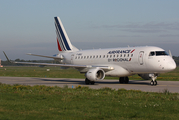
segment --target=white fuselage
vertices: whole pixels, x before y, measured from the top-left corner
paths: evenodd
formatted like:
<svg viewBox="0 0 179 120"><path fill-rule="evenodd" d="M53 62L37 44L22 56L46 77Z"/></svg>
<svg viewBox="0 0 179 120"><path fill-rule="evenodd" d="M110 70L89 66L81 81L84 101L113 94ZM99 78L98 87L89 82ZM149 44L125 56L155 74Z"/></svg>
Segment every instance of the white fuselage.
<svg viewBox="0 0 179 120"><path fill-rule="evenodd" d="M145 46L147 47L131 47L119 48L103 49L83 50L75 52L61 53L59 54L63 55L64 59L64 63L69 64L84 65L109 66L114 68L114 70L106 72L106 75L111 76L119 76L117 77L123 76L127 76L132 74L149 73L162 73L171 71L175 69L176 65L173 59L168 55L150 55L150 52L160 51L164 51L164 50L158 47L149 46L151 47ZM80 69L80 72L85 72L89 69Z"/></svg>

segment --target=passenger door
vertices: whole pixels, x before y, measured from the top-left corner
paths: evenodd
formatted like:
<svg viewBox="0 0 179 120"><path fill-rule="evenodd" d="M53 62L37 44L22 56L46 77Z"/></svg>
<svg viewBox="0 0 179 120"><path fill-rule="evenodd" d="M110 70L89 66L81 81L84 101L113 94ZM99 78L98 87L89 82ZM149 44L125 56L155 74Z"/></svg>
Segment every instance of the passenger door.
<svg viewBox="0 0 179 120"><path fill-rule="evenodd" d="M72 54L71 57L71 64L73 64L74 56L74 54Z"/></svg>
<svg viewBox="0 0 179 120"><path fill-rule="evenodd" d="M138 61L139 59L139 64L142 65L144 64L143 58L144 54L144 51L140 51L139 54Z"/></svg>

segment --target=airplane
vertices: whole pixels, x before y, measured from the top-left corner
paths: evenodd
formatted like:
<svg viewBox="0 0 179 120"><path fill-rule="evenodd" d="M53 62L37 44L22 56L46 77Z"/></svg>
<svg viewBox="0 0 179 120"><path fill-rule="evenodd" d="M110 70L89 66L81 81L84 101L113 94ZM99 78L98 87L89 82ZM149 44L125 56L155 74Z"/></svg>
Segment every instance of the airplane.
<svg viewBox="0 0 179 120"><path fill-rule="evenodd" d="M72 44L67 34L59 17L54 17L57 39L57 44L59 53L54 56L50 56L40 55L28 53L28 55L50 58L60 62L59 64L45 63L22 62L12 62L18 64L30 64L44 66L59 66L65 69L70 67L75 68L81 73L85 73L85 84L89 84L93 85L97 81L103 80L106 76L119 77L119 83L129 83L129 78L127 77L132 75L137 74L141 77L146 80L151 80L150 85L158 85L156 80L160 73L164 73L172 71L176 68L176 64L172 57L171 52L169 52L170 56L164 49L157 47L153 46L127 47L110 48L104 49L96 49L84 50L80 50L74 46ZM10 61L4 51L3 51L8 61Z"/></svg>

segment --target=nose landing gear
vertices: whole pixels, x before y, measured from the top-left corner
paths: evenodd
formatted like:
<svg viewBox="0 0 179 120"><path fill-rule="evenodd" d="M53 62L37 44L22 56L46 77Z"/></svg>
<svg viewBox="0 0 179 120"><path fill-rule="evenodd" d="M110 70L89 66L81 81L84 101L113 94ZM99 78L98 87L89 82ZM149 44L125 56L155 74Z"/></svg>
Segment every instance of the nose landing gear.
<svg viewBox="0 0 179 120"><path fill-rule="evenodd" d="M152 86L155 85L153 86L157 85L157 81L156 81L158 74L149 74L149 75L151 78L152 79L150 83Z"/></svg>

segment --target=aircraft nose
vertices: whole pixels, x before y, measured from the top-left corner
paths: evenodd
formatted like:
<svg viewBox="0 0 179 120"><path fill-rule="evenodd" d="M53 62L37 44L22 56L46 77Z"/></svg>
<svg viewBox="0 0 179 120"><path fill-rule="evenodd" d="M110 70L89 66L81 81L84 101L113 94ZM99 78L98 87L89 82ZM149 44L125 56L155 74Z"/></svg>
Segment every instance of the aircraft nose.
<svg viewBox="0 0 179 120"><path fill-rule="evenodd" d="M173 61L171 61L167 63L167 68L166 69L170 71L174 70L176 67L176 63Z"/></svg>

